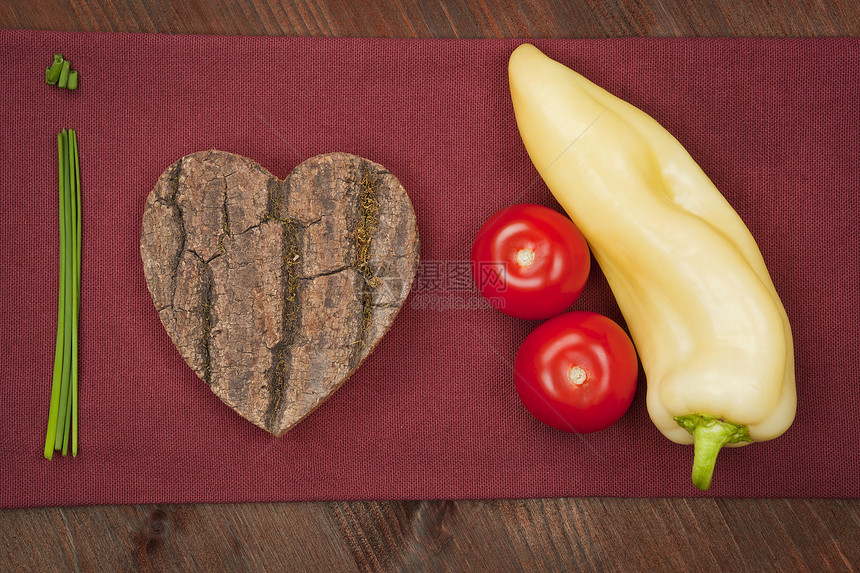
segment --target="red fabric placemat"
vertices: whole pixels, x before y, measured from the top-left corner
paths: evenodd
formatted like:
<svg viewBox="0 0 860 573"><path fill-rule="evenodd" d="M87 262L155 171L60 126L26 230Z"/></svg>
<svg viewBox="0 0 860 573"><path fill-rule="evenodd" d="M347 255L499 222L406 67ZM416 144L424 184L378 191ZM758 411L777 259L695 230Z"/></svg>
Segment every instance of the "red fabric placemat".
<svg viewBox="0 0 860 573"><path fill-rule="evenodd" d="M510 368L518 345L536 323L509 318L482 305L465 271L473 235L488 215L515 201L557 206L530 163L517 134L507 88L506 59L518 42L159 36L0 31L0 125L2 250L0 254L0 507L123 503L576 496L634 496L857 497L860 493L860 359L858 298L860 253L860 40L800 40L568 40L535 42L543 50L651 114L680 139L746 221L761 247L794 328L799 412L789 433L774 441L721 452L712 491L703 495L689 483L692 449L669 443L649 422L641 383L631 410L618 424L600 433L577 437L547 428L530 417L516 397ZM310 156L340 149L384 164L401 180L415 204L421 236L423 264L409 300L386 338L343 388L296 428L277 440L240 418L218 400L183 362L162 328L145 285L138 249L144 199L165 167L185 154L213 147L250 157L281 178ZM80 451L78 458L42 458L54 350L57 279L56 133L65 126L78 130L85 206L81 338ZM44 70L58 50L80 71L80 87L75 94L45 85ZM575 306L622 319L598 270Z"/></svg>

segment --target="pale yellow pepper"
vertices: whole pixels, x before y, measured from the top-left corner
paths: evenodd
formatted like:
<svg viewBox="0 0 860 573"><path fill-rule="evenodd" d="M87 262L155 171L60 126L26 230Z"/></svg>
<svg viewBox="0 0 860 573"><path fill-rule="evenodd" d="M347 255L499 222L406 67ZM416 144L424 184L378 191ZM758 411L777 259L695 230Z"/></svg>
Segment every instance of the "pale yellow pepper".
<svg viewBox="0 0 860 573"><path fill-rule="evenodd" d="M528 154L552 193L586 237L622 311L639 354L647 378L647 406L652 421L667 438L679 444L695 443L693 482L703 490L709 487L717 454L723 445L773 439L785 432L794 420L796 405L792 335L788 319L757 245L742 220L678 141L647 114L611 94L526 43L514 50L509 63L509 80L516 120Z"/></svg>

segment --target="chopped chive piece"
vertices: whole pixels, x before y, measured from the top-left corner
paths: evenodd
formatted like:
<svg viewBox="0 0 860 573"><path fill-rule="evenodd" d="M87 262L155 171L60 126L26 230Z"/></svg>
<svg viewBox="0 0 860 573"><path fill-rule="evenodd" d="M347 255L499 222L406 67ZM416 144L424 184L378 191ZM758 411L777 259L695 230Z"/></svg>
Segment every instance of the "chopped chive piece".
<svg viewBox="0 0 860 573"><path fill-rule="evenodd" d="M77 89L79 80L77 71L71 69L69 60L65 60L60 54L55 54L52 65L46 69L46 83L52 85L56 85L60 88L75 90Z"/></svg>
<svg viewBox="0 0 860 573"><path fill-rule="evenodd" d="M59 54L55 54L53 63L46 71L46 82L51 85L56 85L60 77L62 66L64 61L62 56Z"/></svg>
<svg viewBox="0 0 860 573"><path fill-rule="evenodd" d="M67 86L70 67L70 62L66 59L62 64L61 70L57 85L61 88L66 88Z"/></svg>

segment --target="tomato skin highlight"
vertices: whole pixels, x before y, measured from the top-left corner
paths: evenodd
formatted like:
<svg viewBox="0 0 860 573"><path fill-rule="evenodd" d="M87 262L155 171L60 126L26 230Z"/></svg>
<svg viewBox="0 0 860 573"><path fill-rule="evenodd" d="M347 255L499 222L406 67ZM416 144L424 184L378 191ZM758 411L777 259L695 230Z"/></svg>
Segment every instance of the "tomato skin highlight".
<svg viewBox="0 0 860 573"><path fill-rule="evenodd" d="M541 324L528 335L518 350L514 365L516 390L521 401L528 411L540 421L559 430L576 433L588 433L605 429L619 420L629 408L634 396L638 377L638 360L634 346L625 331L608 317L592 312L578 311L561 314Z"/></svg>
<svg viewBox="0 0 860 573"><path fill-rule="evenodd" d="M479 291L497 310L517 318L536 320L549 318L567 310L582 292L590 271L591 260L588 246L583 236L568 217L550 208L532 204L519 204L502 209L487 220L477 233L471 252L473 278Z"/></svg>

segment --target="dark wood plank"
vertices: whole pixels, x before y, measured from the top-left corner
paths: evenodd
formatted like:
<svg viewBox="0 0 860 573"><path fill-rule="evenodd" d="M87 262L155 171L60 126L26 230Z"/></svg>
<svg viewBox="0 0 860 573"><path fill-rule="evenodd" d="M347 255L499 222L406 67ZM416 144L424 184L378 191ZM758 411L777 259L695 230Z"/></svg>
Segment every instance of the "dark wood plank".
<svg viewBox="0 0 860 573"><path fill-rule="evenodd" d="M604 571L611 570L852 571L860 569L860 500L604 499L581 499L201 505L154 505L27 509L0 511L0 571L393 571ZM860 31L860 6L853 2L832 3L803 0L706 0L694 3L677 0L584 0L577 2L525 0L385 1L364 5L347 0L246 0L122 0L8 0L0 4L0 28L92 31L214 34L468 38L508 37L727 36L851 36Z"/></svg>
<svg viewBox="0 0 860 573"><path fill-rule="evenodd" d="M155 571L172 570L220 572L282 570L387 571L600 571L611 570L852 571L860 568L860 500L823 500L607 499L565 499L404 502L361 502L219 505L156 505L12 510L0 512L0 570L7 571Z"/></svg>
<svg viewBox="0 0 860 573"><path fill-rule="evenodd" d="M453 1L385 0L368 4L344 0L299 0L292 2L269 0L230 1L226 0L171 0L145 1L81 0L73 3L62 0L8 0L0 6L0 27L11 28L125 32L269 35L483 38L494 37L554 37L558 38L636 36L843 36L856 34L860 27L860 12L855 3L811 2L807 0L754 1L706 0L694 3L681 0L585 0L578 2L523 0L508 3L499 0Z"/></svg>

